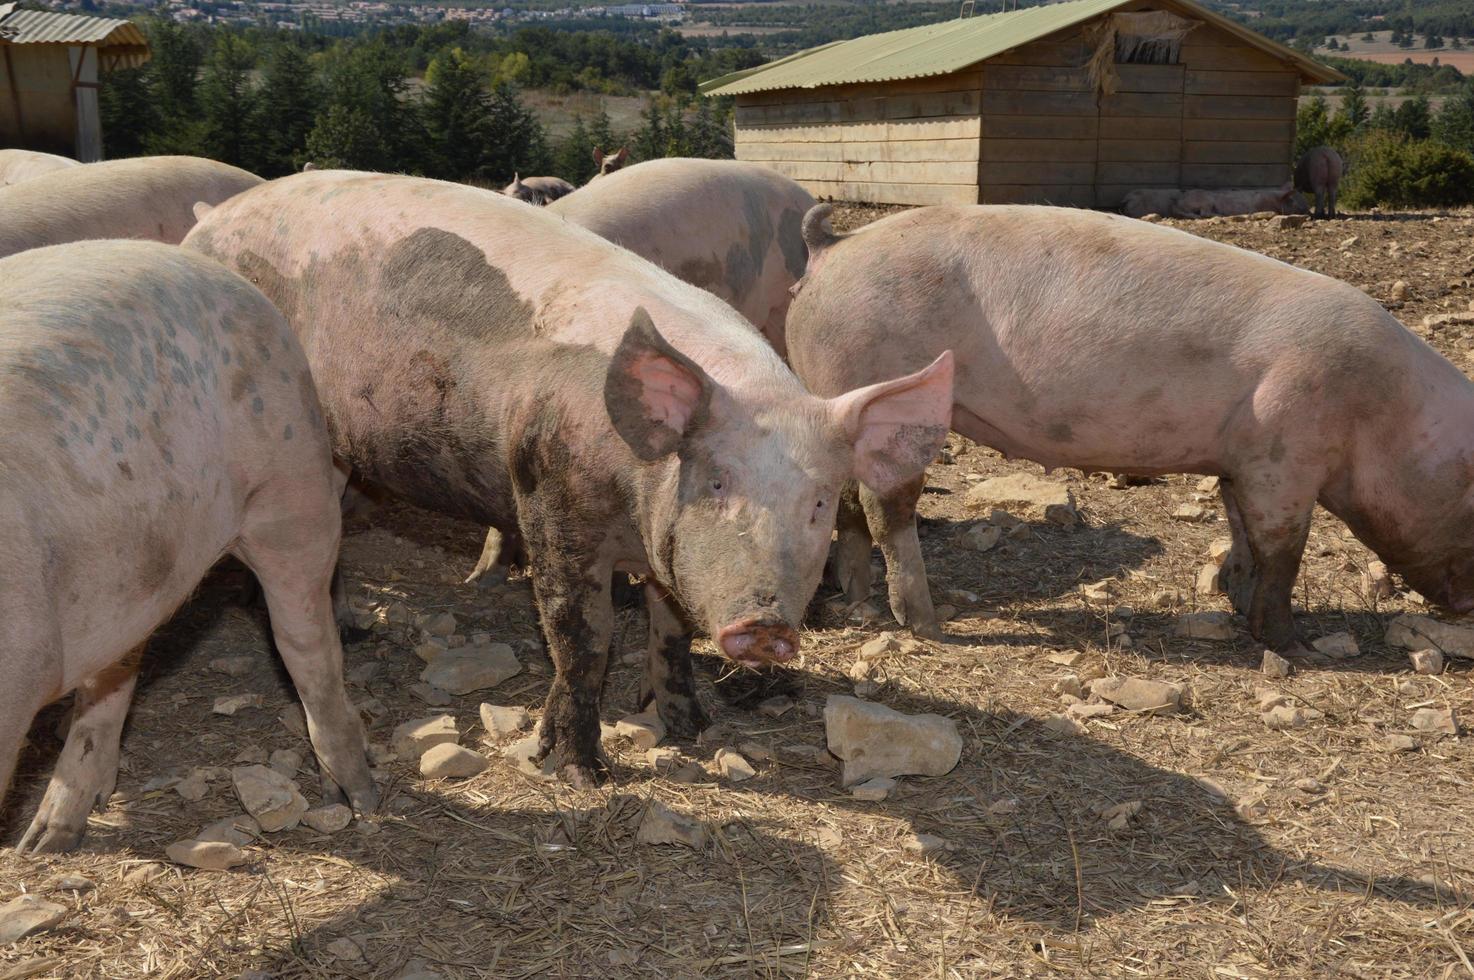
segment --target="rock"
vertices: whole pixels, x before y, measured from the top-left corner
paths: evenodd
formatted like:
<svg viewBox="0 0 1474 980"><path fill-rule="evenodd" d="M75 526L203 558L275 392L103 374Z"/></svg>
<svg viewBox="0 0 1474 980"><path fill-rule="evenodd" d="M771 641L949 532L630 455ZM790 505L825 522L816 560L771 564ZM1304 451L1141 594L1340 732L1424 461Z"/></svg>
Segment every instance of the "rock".
<svg viewBox="0 0 1474 980"><path fill-rule="evenodd" d="M1058 665L1068 667L1073 667L1082 662L1085 656L1084 652L1074 651L1068 652L1058 652L1049 654L1045 657L1049 662Z"/></svg>
<svg viewBox="0 0 1474 980"><path fill-rule="evenodd" d="M255 819L244 813L233 817L226 817L204 826L195 836L194 840L201 842L221 842L241 846L248 845L257 839L261 832L261 827Z"/></svg>
<svg viewBox="0 0 1474 980"><path fill-rule="evenodd" d="M1197 492L1207 494L1218 493L1220 482L1220 478L1216 476L1209 476L1200 479L1196 485Z"/></svg>
<svg viewBox="0 0 1474 980"><path fill-rule="evenodd" d="M1354 235L1342 240L1339 244L1339 248L1343 250L1353 248L1359 241L1359 236Z"/></svg>
<svg viewBox="0 0 1474 980"><path fill-rule="evenodd" d="M396 727L391 738L391 745L398 756L405 759L418 758L431 748L440 744L455 744L459 739L454 717L448 714L406 721Z"/></svg>
<svg viewBox="0 0 1474 980"><path fill-rule="evenodd" d="M303 764L304 756L301 752L291 749L279 749L270 753L268 764L270 768L289 778L294 777Z"/></svg>
<svg viewBox="0 0 1474 980"><path fill-rule="evenodd" d="M246 811L255 818L264 832L274 832L295 827L308 806L296 783L280 773L265 766L256 765L230 770L236 794Z"/></svg>
<svg viewBox="0 0 1474 980"><path fill-rule="evenodd" d="M349 937L339 937L326 944L325 951L338 960L355 961L364 959L364 953L359 944Z"/></svg>
<svg viewBox="0 0 1474 980"><path fill-rule="evenodd" d="M292 703L278 715L278 720L288 732L296 736L305 738L307 734L307 728L305 716L303 709L299 703Z"/></svg>
<svg viewBox="0 0 1474 980"><path fill-rule="evenodd" d="M681 754L678 748L672 747L655 747L646 751L646 760L649 765L658 772L668 772L681 765Z"/></svg>
<svg viewBox="0 0 1474 980"><path fill-rule="evenodd" d="M670 773L669 777L673 782L687 784L703 783L709 781L709 775L703 767L695 762L689 762Z"/></svg>
<svg viewBox="0 0 1474 980"><path fill-rule="evenodd" d="M92 891L96 887L94 882L82 876L73 874L62 874L52 879L47 883L46 891L51 892L65 891L76 892Z"/></svg>
<svg viewBox="0 0 1474 980"><path fill-rule="evenodd" d="M1362 590L1369 599L1388 599L1395 595L1396 589L1387 566L1382 561L1372 561L1361 577Z"/></svg>
<svg viewBox="0 0 1474 980"><path fill-rule="evenodd" d="M715 753L714 760L719 772L726 778L733 782L739 782L744 781L756 775L755 770L746 758L736 750L728 748L722 748Z"/></svg>
<svg viewBox="0 0 1474 980"><path fill-rule="evenodd" d="M1393 284L1389 293L1390 298L1394 301L1399 302L1405 301L1409 298L1410 290L1408 283L1402 280L1397 280Z"/></svg>
<svg viewBox="0 0 1474 980"><path fill-rule="evenodd" d="M764 700L758 706L758 711L767 717L776 718L780 717L794 707L794 701L786 695L778 695Z"/></svg>
<svg viewBox="0 0 1474 980"><path fill-rule="evenodd" d="M1383 750L1390 753L1402 753L1414 751L1418 748L1418 743L1413 737L1403 734L1394 733L1385 735L1381 744Z"/></svg>
<svg viewBox="0 0 1474 980"><path fill-rule="evenodd" d="M656 746L666 736L666 727L652 707L647 711L627 716L615 724L616 735L628 738L638 749L647 750Z"/></svg>
<svg viewBox="0 0 1474 980"><path fill-rule="evenodd" d="M416 958L408 961L403 970L394 976L393 980L444 980L443 975L430 968L424 960Z"/></svg>
<svg viewBox="0 0 1474 980"><path fill-rule="evenodd" d="M1156 609L1171 609L1181 604L1183 597L1182 593L1174 589L1156 591L1149 597L1149 604Z"/></svg>
<svg viewBox="0 0 1474 980"><path fill-rule="evenodd" d="M456 695L461 695L495 686L521 672L522 666L509 645L502 643L495 643L482 647L465 647L446 652L427 665L420 675L422 681Z"/></svg>
<svg viewBox="0 0 1474 980"><path fill-rule="evenodd" d="M499 736L509 735L529 727L531 723L531 716L525 707L499 706L483 703L479 710L482 723L488 734Z"/></svg>
<svg viewBox="0 0 1474 980"><path fill-rule="evenodd" d="M247 862L249 858L239 847L231 843L219 841L182 840L168 845L165 850L166 856L174 863L205 870L216 871L226 871Z"/></svg>
<svg viewBox="0 0 1474 980"><path fill-rule="evenodd" d="M1212 520L1216 517L1216 513L1213 509L1200 504L1192 503L1185 503L1177 507L1171 514L1172 519L1187 523L1204 523Z"/></svg>
<svg viewBox="0 0 1474 980"><path fill-rule="evenodd" d="M1261 672L1267 676L1277 678L1285 678L1289 676L1292 670L1292 665L1290 661L1272 650L1266 648L1263 652L1261 667Z"/></svg>
<svg viewBox="0 0 1474 980"><path fill-rule="evenodd" d="M1092 694L1128 710L1153 714L1171 713L1182 708L1183 690L1178 684L1130 677L1124 678L1103 678L1094 682L1091 688Z"/></svg>
<svg viewBox="0 0 1474 980"><path fill-rule="evenodd" d="M414 646L413 651L417 658L427 663L432 663L447 652L449 648L442 638L430 637Z"/></svg>
<svg viewBox="0 0 1474 980"><path fill-rule="evenodd" d="M452 743L442 743L432 747L422 755L420 762L420 772L427 778L464 778L476 775L484 771L489 765L484 757L472 750Z"/></svg>
<svg viewBox="0 0 1474 980"><path fill-rule="evenodd" d="M174 789L185 800L195 802L204 798L209 792L208 781L205 771L199 768L194 768L186 778L175 784Z"/></svg>
<svg viewBox="0 0 1474 980"><path fill-rule="evenodd" d="M1410 652L1409 657L1413 670L1419 675L1437 675L1443 671L1444 661L1442 653L1435 649L1425 649Z"/></svg>
<svg viewBox="0 0 1474 980"><path fill-rule="evenodd" d="M345 681L354 686L365 688L373 681L381 669L381 665L375 661L366 661L345 672Z"/></svg>
<svg viewBox="0 0 1474 980"><path fill-rule="evenodd" d="M870 661L861 659L851 664L847 672L847 676L852 680L857 681L863 681L869 678L872 668Z"/></svg>
<svg viewBox="0 0 1474 980"><path fill-rule="evenodd" d="M1264 713L1262 719L1269 730L1290 730L1306 727L1310 722L1324 717L1323 713L1315 709L1281 704Z"/></svg>
<svg viewBox="0 0 1474 980"><path fill-rule="evenodd" d="M346 828L352 820L352 809L342 804L331 804L326 806L310 809L303 814L301 822L312 829L324 834L334 834Z"/></svg>
<svg viewBox="0 0 1474 980"><path fill-rule="evenodd" d="M1355 639L1350 633L1342 631L1312 640L1311 646L1317 651L1334 659L1349 659L1359 655L1360 651Z"/></svg>
<svg viewBox="0 0 1474 980"><path fill-rule="evenodd" d="M1207 554L1212 561L1220 565L1226 560L1232 549L1232 538L1217 538L1210 543Z"/></svg>
<svg viewBox="0 0 1474 980"><path fill-rule="evenodd" d="M774 757L774 753L768 744L751 740L747 740L737 744L738 751L748 758L757 761L771 761Z"/></svg>
<svg viewBox="0 0 1474 980"><path fill-rule="evenodd" d="M1417 614L1404 614L1395 618L1386 630L1385 639L1389 645L1410 650L1419 650L1434 647L1441 650L1446 656L1462 658L1474 658L1474 628L1441 622L1425 615Z"/></svg>
<svg viewBox="0 0 1474 980"><path fill-rule="evenodd" d="M976 511L998 506L1019 509L1034 517L1056 524L1066 526L1076 524L1079 519L1072 493L1063 483L1022 472L985 480L968 489L963 502Z"/></svg>
<svg viewBox="0 0 1474 980"><path fill-rule="evenodd" d="M1096 703L1080 702L1069 706L1066 710L1066 715L1076 720L1083 721L1091 718L1108 716L1116 710L1114 705L1107 703Z"/></svg>
<svg viewBox="0 0 1474 980"><path fill-rule="evenodd" d="M1073 697L1080 700L1084 695L1082 681L1076 674L1070 674L1056 680L1051 686L1051 693L1065 697Z"/></svg>
<svg viewBox="0 0 1474 980"><path fill-rule="evenodd" d="M1159 223L1163 220L1163 216L1154 212L1142 216L1139 220L1148 223Z"/></svg>
<svg viewBox="0 0 1474 980"><path fill-rule="evenodd" d="M424 633L430 636L448 637L456 632L456 617L448 611L424 616L417 620L417 624Z"/></svg>
<svg viewBox="0 0 1474 980"><path fill-rule="evenodd" d="M1309 777L1304 777L1294 781L1293 785L1295 789L1308 795L1319 795L1326 792L1326 787L1319 780Z"/></svg>
<svg viewBox="0 0 1474 980"><path fill-rule="evenodd" d="M884 706L849 697L832 695L826 701L824 716L828 750L844 762L842 784L849 787L875 776L942 775L952 770L960 759L962 740L955 721L934 714L906 715Z"/></svg>
<svg viewBox="0 0 1474 980"><path fill-rule="evenodd" d="M1054 733L1069 736L1076 736L1084 734L1086 730L1084 725L1077 719L1066 714L1050 714L1041 723L1042 727Z"/></svg>
<svg viewBox="0 0 1474 980"><path fill-rule="evenodd" d="M638 842L644 844L677 844L700 850L706 844L706 832L701 823L689 817L677 813L658 801L652 800L642 816L637 835Z"/></svg>
<svg viewBox="0 0 1474 980"><path fill-rule="evenodd" d="M408 691L419 700L430 707L445 707L450 705L455 701L451 694L433 685L420 681L409 686Z"/></svg>
<svg viewBox="0 0 1474 980"><path fill-rule="evenodd" d="M1413 728L1424 732L1457 735L1459 730L1452 708L1436 708L1428 707L1419 709L1414 712L1411 721Z"/></svg>
<svg viewBox="0 0 1474 980"><path fill-rule="evenodd" d="M1233 620L1231 614L1224 612L1211 611L1183 614L1178 618L1174 631L1176 636L1192 640L1232 640L1235 635Z"/></svg>
<svg viewBox="0 0 1474 980"><path fill-rule="evenodd" d="M250 656L232 656L212 659L209 664L210 668L233 678L241 678L251 673L258 662L258 658Z"/></svg>
<svg viewBox="0 0 1474 980"><path fill-rule="evenodd" d="M1425 328L1436 330L1452 326L1463 326L1474 325L1474 312L1453 312L1455 313L1433 314L1424 317L1422 323Z"/></svg>
<svg viewBox="0 0 1474 980"><path fill-rule="evenodd" d="M897 784L896 780L888 777L875 777L853 787L851 791L853 797L858 800L870 802L878 802L887 798Z"/></svg>
<svg viewBox="0 0 1474 980"><path fill-rule="evenodd" d="M1221 581L1222 571L1220 564L1208 563L1200 567L1195 584L1195 590L1198 595L1205 596L1217 595L1223 592Z"/></svg>
<svg viewBox="0 0 1474 980"><path fill-rule="evenodd" d="M506 746L502 752L503 758L513 763L518 770L527 775L545 779L552 778L554 766L551 752L540 764L535 759L539 751L539 736L533 733Z"/></svg>
<svg viewBox="0 0 1474 980"><path fill-rule="evenodd" d="M0 946L11 944L36 933L52 928L63 919L67 911L65 906L44 900L33 894L22 894L0 906Z"/></svg>
<svg viewBox="0 0 1474 980"><path fill-rule="evenodd" d="M1000 528L982 523L974 523L961 536L961 546L976 552L987 552L997 545L1004 531Z"/></svg>
<svg viewBox="0 0 1474 980"><path fill-rule="evenodd" d="M1107 602L1112 600L1116 593L1117 585L1114 579L1104 579L1099 581L1080 586L1079 591L1084 599L1095 602Z"/></svg>
<svg viewBox="0 0 1474 980"><path fill-rule="evenodd" d="M1282 230L1299 228L1306 224L1309 219L1309 215L1299 214L1278 214L1269 221L1272 227Z"/></svg>
<svg viewBox="0 0 1474 980"><path fill-rule="evenodd" d="M1139 801L1131 801L1106 808L1101 812L1101 816L1107 823L1108 828L1112 830L1123 830L1129 823L1143 808L1143 803Z"/></svg>
<svg viewBox="0 0 1474 980"><path fill-rule="evenodd" d="M264 701L261 694L238 694L237 695L225 696L216 699L212 708L213 713L230 716L245 708L262 708Z"/></svg>
<svg viewBox="0 0 1474 980"><path fill-rule="evenodd" d="M924 833L913 833L904 840L903 845L905 850L925 856L952 849L951 845L944 839L936 835Z"/></svg>

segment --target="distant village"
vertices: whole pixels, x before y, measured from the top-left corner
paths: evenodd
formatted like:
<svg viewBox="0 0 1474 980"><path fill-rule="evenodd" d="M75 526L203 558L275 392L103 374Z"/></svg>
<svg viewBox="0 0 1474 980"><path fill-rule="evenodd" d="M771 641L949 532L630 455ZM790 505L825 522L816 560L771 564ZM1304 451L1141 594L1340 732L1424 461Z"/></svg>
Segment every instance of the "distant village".
<svg viewBox="0 0 1474 980"><path fill-rule="evenodd" d="M479 25L605 17L654 20L676 24L683 22L687 2L617 4L605 6L573 6L552 10L536 10L422 3L394 3L370 0L284 2L275 0L169 0L162 7L149 0L109 0L106 11L116 15L148 9L179 22L267 24L284 29L299 29L306 25L361 25L428 24L458 21ZM97 12L99 5L88 0L63 0L50 8L81 13Z"/></svg>

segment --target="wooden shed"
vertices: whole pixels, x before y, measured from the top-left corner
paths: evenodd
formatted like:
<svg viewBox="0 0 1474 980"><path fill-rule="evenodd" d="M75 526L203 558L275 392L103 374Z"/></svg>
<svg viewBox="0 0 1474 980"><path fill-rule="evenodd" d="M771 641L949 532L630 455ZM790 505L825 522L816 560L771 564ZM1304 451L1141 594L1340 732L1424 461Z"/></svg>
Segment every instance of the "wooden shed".
<svg viewBox="0 0 1474 980"><path fill-rule="evenodd" d="M97 96L100 72L143 64L150 54L142 31L130 21L17 8L16 3L0 3L0 148L22 148L70 156L83 162L95 161L103 155Z"/></svg>
<svg viewBox="0 0 1474 980"><path fill-rule="evenodd" d="M1222 188L1279 186L1291 178L1297 98L1301 84L1342 81L1339 73L1187 0L1073 0L836 42L703 83L702 93L736 97L736 158L766 164L792 177L816 196L877 203L1038 203L1115 208L1128 190L1147 187Z"/></svg>

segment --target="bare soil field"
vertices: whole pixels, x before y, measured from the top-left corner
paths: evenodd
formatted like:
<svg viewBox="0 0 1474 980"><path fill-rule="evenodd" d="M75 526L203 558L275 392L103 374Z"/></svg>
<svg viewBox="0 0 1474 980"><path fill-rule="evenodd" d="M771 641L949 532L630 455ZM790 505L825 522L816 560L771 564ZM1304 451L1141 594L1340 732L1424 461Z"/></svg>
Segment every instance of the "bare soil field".
<svg viewBox="0 0 1474 980"><path fill-rule="evenodd" d="M1373 557L1326 514L1317 517L1296 595L1299 628L1310 638L1349 631L1360 655L1299 664L1287 679L1260 673L1261 650L1239 626L1228 641L1187 641L1172 634L1179 613L1230 608L1193 587L1211 543L1228 532L1219 506L1191 475L1115 490L1107 477L1061 470L1084 520L1074 528L1036 522L986 552L967 551L961 539L980 518L962 499L979 477L1040 469L952 438L948 461L931 468L921 536L937 601L953 607L946 638L879 662L870 698L906 713L935 712L956 720L965 741L960 764L945 777L903 779L887 800L864 803L845 791L823 747L825 698L853 692L857 647L890 628L881 579L869 606L848 614L821 588L796 665L771 676L729 673L701 638L697 678L716 725L697 742L672 742L694 767L660 774L622 737L605 738L614 778L586 792L519 772L478 720L479 703L527 706L536 718L551 675L525 578L486 590L460 584L479 554L482 529L393 504L350 521L343 552L349 584L372 632L346 649L351 691L378 751L382 811L331 836L301 827L252 841L248 865L219 874L169 864L164 847L240 810L227 769L281 748L311 755L304 737L279 719L296 701L263 631L263 612L242 600L239 575L216 573L153 643L125 739L117 792L76 855L27 858L0 847L0 903L33 891L68 909L56 927L0 949L0 978L645 977L1448 977L1474 974L1474 807L1471 741L1414 729L1413 712L1431 706L1474 720L1468 661L1422 677L1382 637L1392 615L1425 609L1410 595L1369 596L1360 577ZM1422 328L1425 315L1469 308L1474 292L1474 213L1357 216L1282 230L1260 221L1183 223L1193 231L1356 283L1468 371L1474 330ZM496 688L430 705L419 681L417 616L451 611L461 635L484 633L513 645L525 669ZM382 755L394 725L443 712L453 714L464 745L487 753L491 767L470 779L424 780L414 760ZM1100 712L1076 728L1059 723L1073 682L1104 674L1180 683L1188 695L1179 713ZM0 829L12 846L36 807L58 751L59 705L38 718ZM609 723L634 710L645 639L642 610L621 610L603 707ZM639 843L637 829L651 800L702 823L703 847ZM1303 727L1272 731L1260 715L1265 691L1311 718ZM714 753L742 745L757 774L740 783L721 776ZM228 717L211 712L220 695L260 694L263 704ZM1211 520L1185 524L1170 515L1185 503L1203 503ZM852 228L887 209L844 208L837 223ZM295 776L310 801L318 795L311 761ZM244 655L247 668L232 677L211 662ZM758 703L784 693L794 704L781 714ZM1388 751L1388 735L1411 736L1408 751ZM918 853L917 833L943 842Z"/></svg>
<svg viewBox="0 0 1474 980"><path fill-rule="evenodd" d="M1409 59L1416 63L1430 63L1436 58L1441 64L1452 65L1466 74L1474 69L1474 51L1468 48L1458 49L1451 48L1452 38L1445 38L1445 47L1433 49L1424 48L1420 37L1414 47L1402 48L1390 41L1392 31L1372 32L1373 41L1366 41L1363 34L1338 36L1336 40L1348 46L1350 50L1333 52L1337 56L1363 59L1385 64L1400 64ZM1326 50L1318 47L1318 53Z"/></svg>

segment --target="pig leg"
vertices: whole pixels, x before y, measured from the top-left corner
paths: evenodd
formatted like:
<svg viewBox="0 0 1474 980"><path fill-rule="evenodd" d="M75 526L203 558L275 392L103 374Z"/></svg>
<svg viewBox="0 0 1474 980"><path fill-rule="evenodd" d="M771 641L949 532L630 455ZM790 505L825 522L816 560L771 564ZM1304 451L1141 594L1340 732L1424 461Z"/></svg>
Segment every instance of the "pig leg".
<svg viewBox="0 0 1474 980"><path fill-rule="evenodd" d="M504 583L507 577L506 565L501 560L504 548L502 533L494 527L488 529L481 556L473 570L465 580L465 584L477 584L483 588L493 588Z"/></svg>
<svg viewBox="0 0 1474 980"><path fill-rule="evenodd" d="M343 791L354 809L363 814L377 807L377 791L369 772L363 734L357 715L349 705L343 682L342 652L330 594L336 563L339 520L336 509L315 508L294 488L276 494L263 489L254 496L235 552L255 572L265 592L274 641L302 702L310 738L321 769L323 803L343 801Z"/></svg>
<svg viewBox="0 0 1474 980"><path fill-rule="evenodd" d="M1232 546L1222 566L1221 580L1225 594L1229 597L1236 611L1248 617L1255 588L1254 559L1232 481L1227 478L1220 478L1220 493L1230 526Z"/></svg>
<svg viewBox="0 0 1474 980"><path fill-rule="evenodd" d="M532 541L534 593L555 671L539 730L538 762L552 755L555 769L575 788L593 788L608 765L599 757L599 710L613 623L611 591L612 562L596 562L593 569L579 567L578 554Z"/></svg>
<svg viewBox="0 0 1474 980"><path fill-rule="evenodd" d="M653 583L647 583L644 588L650 622L649 639L638 707L643 711L653 702L660 718L670 732L678 737L693 738L711 723L696 695L690 652L691 634L667 592Z"/></svg>
<svg viewBox="0 0 1474 980"><path fill-rule="evenodd" d="M17 846L18 853L57 853L76 849L85 833L88 813L105 805L115 788L122 730L131 701L144 645L140 644L116 663L83 680L75 692L73 718L64 747L37 813Z"/></svg>
<svg viewBox="0 0 1474 980"><path fill-rule="evenodd" d="M1338 187L1333 186L1327 191L1328 198L1329 214L1330 218L1334 219L1338 217L1337 203Z"/></svg>
<svg viewBox="0 0 1474 980"><path fill-rule="evenodd" d="M1245 537L1253 557L1253 583L1247 614L1250 632L1254 637L1277 651L1300 654L1308 649L1296 638L1292 614L1292 593L1309 531L1315 498L1314 492L1302 494L1295 488L1306 484L1289 472L1274 472L1265 479L1235 477L1231 494L1236 502Z"/></svg>
<svg viewBox="0 0 1474 980"><path fill-rule="evenodd" d="M872 537L879 544L886 562L890 608L898 623L910 628L916 636L938 639L943 635L938 626L928 584L916 526L916 505L924 485L924 474L883 498L862 486L860 497Z"/></svg>
<svg viewBox="0 0 1474 980"><path fill-rule="evenodd" d="M849 482L843 489L840 500L837 521L838 538L834 564L834 570L838 585L843 590L847 604L854 608L869 598L872 582L871 556L873 545L871 535L859 497L858 482Z"/></svg>

